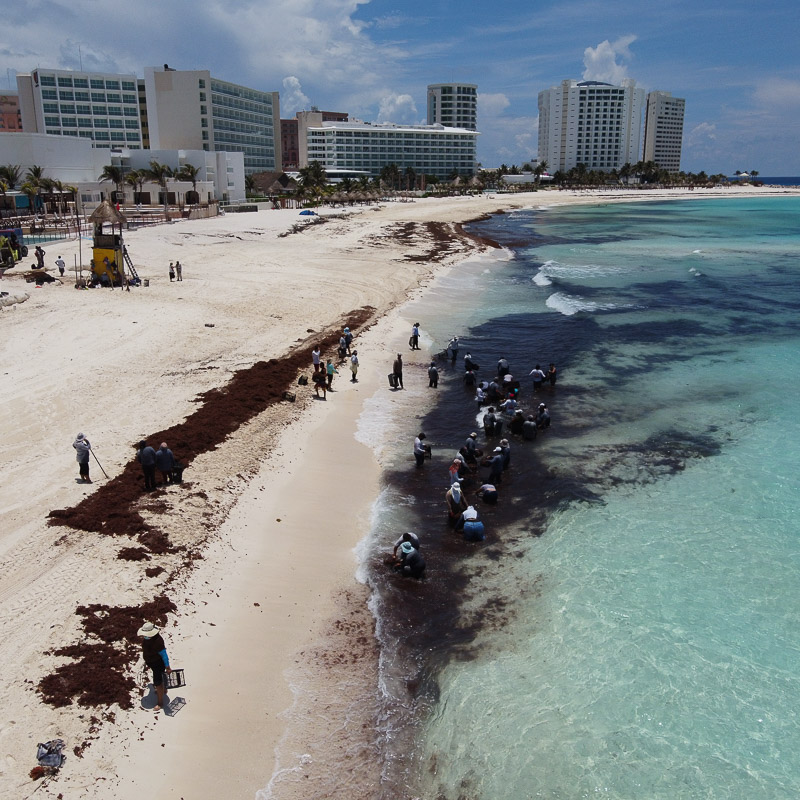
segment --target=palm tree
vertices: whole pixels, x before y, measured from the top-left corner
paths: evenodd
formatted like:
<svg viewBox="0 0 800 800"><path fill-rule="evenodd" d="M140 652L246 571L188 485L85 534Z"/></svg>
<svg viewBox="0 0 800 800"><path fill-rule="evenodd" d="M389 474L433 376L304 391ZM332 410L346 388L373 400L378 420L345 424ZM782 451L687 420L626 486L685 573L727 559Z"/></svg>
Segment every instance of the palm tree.
<svg viewBox="0 0 800 800"><path fill-rule="evenodd" d="M37 165L32 165L27 171L25 177L25 183L31 185L35 190L32 205L32 212L35 212L37 204L36 201L39 198L42 188L45 188L44 168ZM44 214L46 218L46 208L44 208Z"/></svg>
<svg viewBox="0 0 800 800"><path fill-rule="evenodd" d="M169 166L162 164L155 160L151 160L149 169L145 170L147 175L147 179L159 185L162 191L163 197L165 218L168 214L169 202L167 187L168 180L174 177L173 171Z"/></svg>
<svg viewBox="0 0 800 800"><path fill-rule="evenodd" d="M134 203L139 203L141 197L143 185L147 178L146 173L142 170L132 170L125 174L125 183L133 188L134 192Z"/></svg>
<svg viewBox="0 0 800 800"><path fill-rule="evenodd" d="M0 166L0 178L6 182L9 190L14 190L20 181L21 173L21 167L18 165L10 165Z"/></svg>
<svg viewBox="0 0 800 800"><path fill-rule="evenodd" d="M412 190L416 188L416 170L412 166L408 166L405 170L404 174L406 182L406 190Z"/></svg>
<svg viewBox="0 0 800 800"><path fill-rule="evenodd" d="M56 202L56 207L59 214L66 214L66 202L63 195L69 190L62 181L56 179L51 181L51 190L54 192L58 192L58 196Z"/></svg>
<svg viewBox="0 0 800 800"><path fill-rule="evenodd" d="M249 197L255 195L257 187L256 186L256 182L254 177L251 173L245 176L245 182L246 196Z"/></svg>
<svg viewBox="0 0 800 800"><path fill-rule="evenodd" d="M313 161L307 167L299 169L300 182L300 186L303 195L313 200L321 195L327 183L327 174L319 161Z"/></svg>
<svg viewBox="0 0 800 800"><path fill-rule="evenodd" d="M10 188L7 181L2 177L0 177L0 194L2 194L3 200L2 207L4 211L6 204L6 194Z"/></svg>
<svg viewBox="0 0 800 800"><path fill-rule="evenodd" d="M40 187L27 180L21 184L20 189L21 192L26 195L29 201L29 206L32 214L34 213L35 207L35 201Z"/></svg>
<svg viewBox="0 0 800 800"><path fill-rule="evenodd" d="M196 190L199 172L200 172L199 168L189 163L185 163L181 168L176 177L181 180L187 181L192 184L192 190L195 204L200 200Z"/></svg>
<svg viewBox="0 0 800 800"><path fill-rule="evenodd" d="M398 187L401 179L401 172L396 163L386 164L381 170L380 175L380 181L393 190Z"/></svg>
<svg viewBox="0 0 800 800"><path fill-rule="evenodd" d="M106 165L103 169L99 178L99 182L112 182L115 186L115 200L118 200L117 194L121 194L123 190L123 186L125 179L124 170L120 167L112 165Z"/></svg>

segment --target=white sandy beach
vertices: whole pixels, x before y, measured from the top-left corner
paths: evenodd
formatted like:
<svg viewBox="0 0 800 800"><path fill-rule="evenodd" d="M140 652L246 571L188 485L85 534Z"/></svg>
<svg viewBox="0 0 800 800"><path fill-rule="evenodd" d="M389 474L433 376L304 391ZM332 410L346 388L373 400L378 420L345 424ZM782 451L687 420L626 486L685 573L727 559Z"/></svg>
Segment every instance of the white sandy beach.
<svg viewBox="0 0 800 800"><path fill-rule="evenodd" d="M372 451L354 437L365 401L385 387L394 351L409 338L401 303L433 278L481 246L456 234L455 225L503 209L670 198L799 192L739 187L705 191L546 192L390 203L376 207L322 210L331 220L287 236L278 236L303 219L294 211L269 211L167 225L129 233L125 243L147 288L75 291L70 280L37 288L8 273L0 282L0 290L31 296L0 311L2 331L0 538L0 797L74 798L251 798L266 786L276 766L291 767L306 753L309 778L295 770L276 795L302 797L315 769L326 769L363 736L372 711L368 703L344 725L339 712L355 698L369 697L376 656L364 588L355 581L355 546L370 528L370 508L379 490L380 471ZM113 478L133 458L132 442L182 421L197 408L196 395L224 384L236 370L305 347L310 352L313 335L337 326L343 314L372 305L378 323L356 338L362 367L356 385L343 367L326 402L314 400L312 387L297 387L297 403L283 403L245 424L220 447L194 460L184 477L187 483L160 492L170 511L147 516L178 544L201 548L204 556L191 572L177 572L181 558L174 553L145 563L116 559L130 539L47 526L49 511L74 505L105 481L95 460L90 464L94 485L79 484L72 442L78 430L86 433L105 471ZM179 608L163 632L173 666L186 669L185 706L174 718L143 709L52 708L42 702L34 687L62 660L46 652L80 641L82 634L75 608L85 604L136 605L163 591ZM34 782L27 775L36 764L36 743L63 737L68 758L56 779ZM432 263L430 234L423 227L401 231L401 226L432 221L451 225L453 237L447 257ZM76 241L46 246L49 267L60 254L71 267L79 249ZM169 283L166 266L174 258L184 264L183 283ZM365 768L374 754L364 745L348 756ZM342 797L369 797L369 785L344 786ZM425 349L407 358L409 372L430 358ZM311 687L292 712L293 686ZM144 567L158 564L167 571L150 579ZM89 717L116 712L98 726ZM80 758L72 749L88 742Z"/></svg>

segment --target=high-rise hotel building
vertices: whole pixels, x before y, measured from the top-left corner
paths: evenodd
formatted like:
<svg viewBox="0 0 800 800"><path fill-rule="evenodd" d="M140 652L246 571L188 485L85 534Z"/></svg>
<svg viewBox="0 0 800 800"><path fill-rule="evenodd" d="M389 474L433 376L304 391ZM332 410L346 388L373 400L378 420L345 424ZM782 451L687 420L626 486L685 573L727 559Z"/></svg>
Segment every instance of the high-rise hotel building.
<svg viewBox="0 0 800 800"><path fill-rule="evenodd" d="M244 154L245 174L281 170L280 123L278 92L264 92L217 79L206 70L174 70L166 66L145 68L144 78L149 142L152 149L192 149L228 152L240 152Z"/></svg>
<svg viewBox="0 0 800 800"><path fill-rule="evenodd" d="M446 84L432 84L427 86L427 121L429 125L439 124L445 127L469 130L477 130L477 86L473 84L448 83Z"/></svg>
<svg viewBox="0 0 800 800"><path fill-rule="evenodd" d="M672 97L670 92L654 91L647 94L643 156L643 162L652 161L671 173L676 173L680 171L685 106L685 99Z"/></svg>
<svg viewBox="0 0 800 800"><path fill-rule="evenodd" d="M618 169L626 163L636 163L639 159L641 136L641 119L645 96L644 90L636 87L633 80L622 86L596 81L565 80L560 85L540 92L538 97L539 117L539 136L538 159L546 162L550 172L567 171L580 163L592 170L607 171Z"/></svg>
<svg viewBox="0 0 800 800"><path fill-rule="evenodd" d="M136 75L112 74L44 69L38 69L28 73L17 74L17 82L23 131L27 133L40 133L89 139L96 148L124 147L137 150L142 147L142 137Z"/></svg>

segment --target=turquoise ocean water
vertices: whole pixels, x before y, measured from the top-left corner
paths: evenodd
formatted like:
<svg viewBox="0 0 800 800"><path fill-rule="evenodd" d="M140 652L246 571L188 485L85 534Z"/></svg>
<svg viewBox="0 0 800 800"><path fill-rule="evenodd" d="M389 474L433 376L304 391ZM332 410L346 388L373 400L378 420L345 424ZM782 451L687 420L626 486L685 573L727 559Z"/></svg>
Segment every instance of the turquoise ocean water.
<svg viewBox="0 0 800 800"><path fill-rule="evenodd" d="M533 443L512 442L513 460L497 512L485 509L489 540L478 547L455 540L442 522L446 459L407 479L407 465L386 471L392 530L378 528L373 577L376 615L385 620L401 604L417 614L378 627L384 643L382 690L387 698L385 796L483 800L530 798L795 798L800 796L800 491L800 197L659 202L545 209L501 215L471 228L508 246L504 256L465 263L410 308L436 347L457 332L478 362L488 366L506 354L516 375L526 374L537 363L557 362L561 376L555 391L542 397L551 405L553 429ZM444 369L437 405L399 437L398 456L415 428L422 424L441 450L456 449L476 423L476 409L456 370ZM377 554L401 524L422 531L430 570L425 587L409 589L381 576ZM538 403L524 384L523 405Z"/></svg>

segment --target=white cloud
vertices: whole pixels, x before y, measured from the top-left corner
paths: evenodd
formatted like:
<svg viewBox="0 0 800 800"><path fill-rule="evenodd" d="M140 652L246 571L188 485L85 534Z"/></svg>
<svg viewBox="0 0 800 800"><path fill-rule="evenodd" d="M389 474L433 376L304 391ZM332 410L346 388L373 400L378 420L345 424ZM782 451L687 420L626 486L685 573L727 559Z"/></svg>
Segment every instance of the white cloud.
<svg viewBox="0 0 800 800"><path fill-rule="evenodd" d="M478 93L477 98L479 118L500 114L510 105L510 101L504 93Z"/></svg>
<svg viewBox="0 0 800 800"><path fill-rule="evenodd" d="M417 122L418 112L413 97L409 94L401 94L391 93L384 96L380 99L377 121L382 122L393 122L407 124L411 124Z"/></svg>
<svg viewBox="0 0 800 800"><path fill-rule="evenodd" d="M294 114L296 111L308 109L311 104L310 100L303 92L299 79L294 76L287 76L283 81L283 87L284 91L280 93L280 107L282 116L286 117Z"/></svg>
<svg viewBox="0 0 800 800"><path fill-rule="evenodd" d="M618 85L628 77L626 64L617 63L618 58L629 59L633 57L628 47L637 39L636 35L628 35L619 38L612 43L607 40L603 41L594 48L588 46L584 52L584 66L583 79L602 81Z"/></svg>
<svg viewBox="0 0 800 800"><path fill-rule="evenodd" d="M502 163L521 165L527 162L536 163L538 140L538 115L534 117L524 116L509 117L479 118L479 127L481 134L479 141L481 155L480 160L484 168L496 168Z"/></svg>
<svg viewBox="0 0 800 800"><path fill-rule="evenodd" d="M706 122L702 122L693 128L686 136L686 143L687 147L705 147L717 138L716 129L716 124Z"/></svg>
<svg viewBox="0 0 800 800"><path fill-rule="evenodd" d="M758 104L773 108L800 107L800 81L777 78L772 78L762 82L756 86L754 97Z"/></svg>

